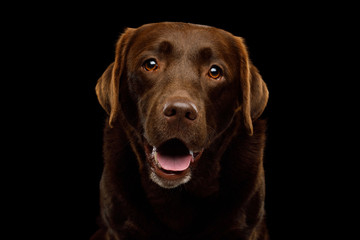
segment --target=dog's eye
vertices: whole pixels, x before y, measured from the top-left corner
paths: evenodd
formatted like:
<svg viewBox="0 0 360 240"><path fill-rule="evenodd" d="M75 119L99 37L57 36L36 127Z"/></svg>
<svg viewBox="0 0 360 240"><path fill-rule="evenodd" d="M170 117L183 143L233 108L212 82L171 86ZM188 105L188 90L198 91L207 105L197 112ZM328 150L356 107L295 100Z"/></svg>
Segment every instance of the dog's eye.
<svg viewBox="0 0 360 240"><path fill-rule="evenodd" d="M158 65L155 59L149 59L145 61L143 65L144 69L147 71L155 71L158 67Z"/></svg>
<svg viewBox="0 0 360 240"><path fill-rule="evenodd" d="M221 68L215 65L213 65L210 69L208 73L208 76L213 79L217 79L216 80L222 77L222 72Z"/></svg>

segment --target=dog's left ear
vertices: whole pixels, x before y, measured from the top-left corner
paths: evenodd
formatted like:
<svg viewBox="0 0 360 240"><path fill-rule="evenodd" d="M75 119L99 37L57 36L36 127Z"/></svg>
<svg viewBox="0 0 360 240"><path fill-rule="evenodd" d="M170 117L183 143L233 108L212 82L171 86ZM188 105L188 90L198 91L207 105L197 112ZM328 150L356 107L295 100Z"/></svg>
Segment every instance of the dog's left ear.
<svg viewBox="0 0 360 240"><path fill-rule="evenodd" d="M120 109L119 96L120 80L124 71L125 63L126 51L129 41L135 30L131 28L127 28L123 34L120 37L116 45L115 62L109 65L103 74L99 79L96 86L96 93L100 104L109 115L109 124L112 128L112 123L117 116Z"/></svg>
<svg viewBox="0 0 360 240"><path fill-rule="evenodd" d="M253 121L260 117L266 106L269 98L269 93L266 85L262 78L257 69L251 62L248 56L248 53L243 39L239 37L236 37L237 44L239 49L240 63L241 90L242 98L240 102L244 121L244 125L249 135L253 135Z"/></svg>

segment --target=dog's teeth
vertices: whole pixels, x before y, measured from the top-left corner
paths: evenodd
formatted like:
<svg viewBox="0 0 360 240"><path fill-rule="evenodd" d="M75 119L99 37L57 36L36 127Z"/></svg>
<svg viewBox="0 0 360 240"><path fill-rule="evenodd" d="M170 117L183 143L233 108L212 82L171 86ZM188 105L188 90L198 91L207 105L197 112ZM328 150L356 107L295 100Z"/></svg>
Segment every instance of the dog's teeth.
<svg viewBox="0 0 360 240"><path fill-rule="evenodd" d="M189 152L192 157L194 157L193 151L190 150Z"/></svg>
<svg viewBox="0 0 360 240"><path fill-rule="evenodd" d="M156 151L157 151L156 147L153 147L152 154L153 159L154 159L156 164L158 164L157 158L156 155Z"/></svg>

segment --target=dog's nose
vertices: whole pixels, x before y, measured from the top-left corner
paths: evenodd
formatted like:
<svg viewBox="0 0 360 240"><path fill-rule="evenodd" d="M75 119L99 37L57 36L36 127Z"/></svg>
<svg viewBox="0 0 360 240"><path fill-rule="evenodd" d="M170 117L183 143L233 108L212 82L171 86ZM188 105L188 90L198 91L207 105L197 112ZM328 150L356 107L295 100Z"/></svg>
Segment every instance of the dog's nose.
<svg viewBox="0 0 360 240"><path fill-rule="evenodd" d="M192 121L196 119L198 115L198 112L196 107L193 103L186 101L172 101L166 103L164 108L163 111L164 115L166 116L169 121L177 119L180 120L188 120Z"/></svg>

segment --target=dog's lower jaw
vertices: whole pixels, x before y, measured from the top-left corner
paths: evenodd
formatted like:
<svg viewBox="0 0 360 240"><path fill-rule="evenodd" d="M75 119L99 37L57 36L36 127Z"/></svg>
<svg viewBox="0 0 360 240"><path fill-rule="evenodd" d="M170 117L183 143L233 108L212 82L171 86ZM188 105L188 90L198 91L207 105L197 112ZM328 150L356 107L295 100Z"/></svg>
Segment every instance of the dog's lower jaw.
<svg viewBox="0 0 360 240"><path fill-rule="evenodd" d="M191 179L191 171L190 171L184 176L182 178L171 180L166 179L162 178L159 176L150 168L149 171L151 180L158 185L163 188L170 189L175 188L190 181Z"/></svg>

